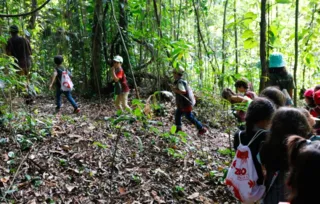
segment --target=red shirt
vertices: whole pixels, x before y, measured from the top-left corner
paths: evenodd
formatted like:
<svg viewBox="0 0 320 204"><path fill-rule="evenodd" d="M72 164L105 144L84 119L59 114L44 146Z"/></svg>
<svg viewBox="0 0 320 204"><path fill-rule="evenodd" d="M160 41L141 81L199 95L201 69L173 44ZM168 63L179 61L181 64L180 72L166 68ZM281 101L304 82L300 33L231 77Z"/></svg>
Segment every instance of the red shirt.
<svg viewBox="0 0 320 204"><path fill-rule="evenodd" d="M122 88L122 92L127 93L125 92L129 92L129 90L130 90L127 82L126 75L125 75L123 70L121 67L117 69L115 73L117 78L118 78Z"/></svg>

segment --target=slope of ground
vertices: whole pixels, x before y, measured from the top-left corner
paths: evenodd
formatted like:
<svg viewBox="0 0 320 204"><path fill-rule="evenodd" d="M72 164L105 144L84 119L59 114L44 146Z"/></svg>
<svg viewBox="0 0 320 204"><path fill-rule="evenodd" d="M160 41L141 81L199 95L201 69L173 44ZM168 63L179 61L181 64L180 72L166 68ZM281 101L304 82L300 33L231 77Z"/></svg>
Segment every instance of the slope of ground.
<svg viewBox="0 0 320 204"><path fill-rule="evenodd" d="M35 104L29 107L18 107L23 102L15 101L15 109L21 112L10 118L9 124L0 131L0 190L2 194L1 202L26 203L30 204L37 203L172 203L236 203L223 184L224 171L230 161L229 136L218 129L209 128L209 132L203 136L196 135L196 129L184 120L184 130L186 134L172 134L174 105L170 101L165 104L166 110L163 116L144 117L141 109L136 107L133 116L115 116L113 102L109 100L104 100L100 102L80 100L81 108L81 113L77 115L72 114L72 109L65 100L60 114L54 114L54 98L38 98Z"/></svg>

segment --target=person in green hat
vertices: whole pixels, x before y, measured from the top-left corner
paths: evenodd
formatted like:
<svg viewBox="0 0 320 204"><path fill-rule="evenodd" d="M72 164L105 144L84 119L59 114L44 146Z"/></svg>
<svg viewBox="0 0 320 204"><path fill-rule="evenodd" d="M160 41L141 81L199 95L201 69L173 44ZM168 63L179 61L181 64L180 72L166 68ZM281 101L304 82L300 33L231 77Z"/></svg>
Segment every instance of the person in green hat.
<svg viewBox="0 0 320 204"><path fill-rule="evenodd" d="M18 63L19 69L18 74L27 76L29 72L29 70L31 66L31 55L32 53L30 44L28 40L18 35L19 31L19 27L15 25L11 25L9 30L11 35L11 38L7 41L6 50L6 54L10 56L13 56L16 60L17 65Z"/></svg>
<svg viewBox="0 0 320 204"><path fill-rule="evenodd" d="M267 87L271 86L275 86L279 88L286 96L286 105L288 106L293 105L292 98L293 92L293 88L294 90L295 86L292 75L286 71L286 63L282 54L277 52L270 54L269 61L269 78L267 82Z"/></svg>

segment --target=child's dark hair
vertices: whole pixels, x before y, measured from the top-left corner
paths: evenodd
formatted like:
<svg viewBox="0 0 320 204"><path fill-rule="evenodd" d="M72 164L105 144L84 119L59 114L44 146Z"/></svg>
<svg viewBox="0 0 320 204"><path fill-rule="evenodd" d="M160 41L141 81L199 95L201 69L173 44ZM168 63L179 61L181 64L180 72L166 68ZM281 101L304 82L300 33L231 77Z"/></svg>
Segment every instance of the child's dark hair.
<svg viewBox="0 0 320 204"><path fill-rule="evenodd" d="M287 142L289 159L290 167L289 175L287 183L292 189L292 191L289 197L290 204L295 204L314 203L318 198L318 189L314 187L320 183L320 174L319 176L320 168L320 141L314 141L312 142L302 137L295 135L289 137Z"/></svg>
<svg viewBox="0 0 320 204"><path fill-rule="evenodd" d="M226 99L227 100L232 96L236 95L230 88L227 88L223 89L223 90L221 94L222 98Z"/></svg>
<svg viewBox="0 0 320 204"><path fill-rule="evenodd" d="M288 170L288 163L287 148L286 143L288 135L298 135L306 139L311 130L310 126L306 117L299 109L287 107L282 107L276 111L272 119L270 134L267 138L263 147L262 146L261 155L267 168L274 170Z"/></svg>
<svg viewBox="0 0 320 204"><path fill-rule="evenodd" d="M283 92L276 87L271 86L266 88L260 93L260 97L265 97L269 99L270 101L274 103L277 108L284 106L286 101L286 97Z"/></svg>
<svg viewBox="0 0 320 204"><path fill-rule="evenodd" d="M242 87L246 89L248 89L249 88L248 83L248 81L246 79L242 78L243 79L238 79L235 83L235 87L238 88Z"/></svg>
<svg viewBox="0 0 320 204"><path fill-rule="evenodd" d="M314 93L319 90L320 90L320 85L316 85L318 86L315 86L314 91Z"/></svg>
<svg viewBox="0 0 320 204"><path fill-rule="evenodd" d="M57 65L61 65L62 64L64 60L62 56L60 55L58 55L54 57L54 63Z"/></svg>
<svg viewBox="0 0 320 204"><path fill-rule="evenodd" d="M273 103L267 99L266 98L258 97L251 102L247 110L246 117L245 116L246 126L246 131L249 135L252 132L255 124L261 121L267 120L271 120L271 118L276 109Z"/></svg>
<svg viewBox="0 0 320 204"><path fill-rule="evenodd" d="M269 67L268 71L270 72L268 73L272 73L282 75L287 75L288 74L287 71L285 67L283 67L277 68L279 67L275 68Z"/></svg>

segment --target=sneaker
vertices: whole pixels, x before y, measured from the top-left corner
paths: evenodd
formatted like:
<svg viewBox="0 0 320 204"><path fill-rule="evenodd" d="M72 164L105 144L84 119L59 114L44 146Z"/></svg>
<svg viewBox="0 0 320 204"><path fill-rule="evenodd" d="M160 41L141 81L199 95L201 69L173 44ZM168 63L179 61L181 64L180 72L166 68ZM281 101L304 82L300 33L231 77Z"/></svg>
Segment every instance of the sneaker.
<svg viewBox="0 0 320 204"><path fill-rule="evenodd" d="M76 110L75 108L73 113L77 114L78 112L79 114L80 110L78 107Z"/></svg>
<svg viewBox="0 0 320 204"><path fill-rule="evenodd" d="M202 129L198 131L198 134L201 135L205 134L207 131L207 129L203 127Z"/></svg>

